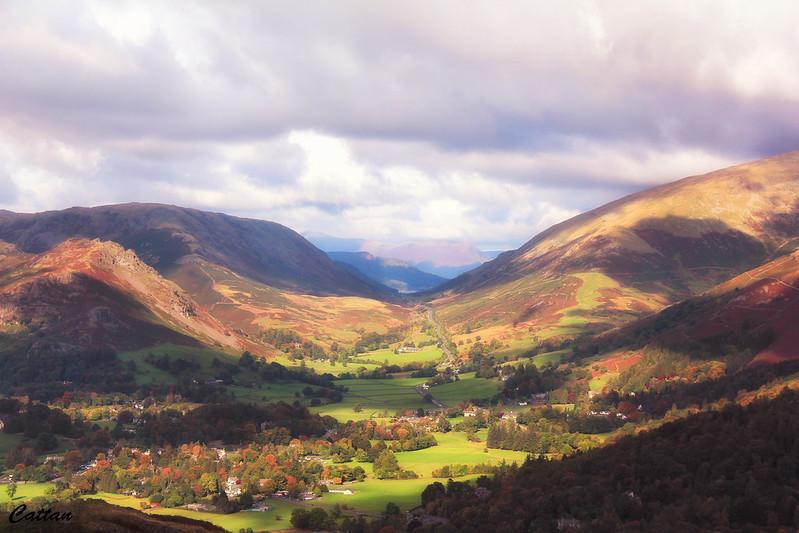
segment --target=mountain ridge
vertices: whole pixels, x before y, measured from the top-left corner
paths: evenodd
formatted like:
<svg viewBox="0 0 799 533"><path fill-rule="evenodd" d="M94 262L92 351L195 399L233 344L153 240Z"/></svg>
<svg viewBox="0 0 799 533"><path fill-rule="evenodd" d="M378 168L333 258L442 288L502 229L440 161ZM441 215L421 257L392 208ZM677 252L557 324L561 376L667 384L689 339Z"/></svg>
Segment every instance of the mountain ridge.
<svg viewBox="0 0 799 533"><path fill-rule="evenodd" d="M37 213L0 212L0 239L15 244L23 251L41 252L69 238L77 237L96 238L117 242L136 251L144 261L166 274L183 261L199 257L276 287L316 294L360 295L379 298L387 296L375 286L368 284L342 269L298 233L275 222L244 218L163 204L141 203L129 203L94 207L80 207Z"/></svg>
<svg viewBox="0 0 799 533"><path fill-rule="evenodd" d="M799 234L799 152L792 152L686 178L629 195L563 222L541 232L517 250L509 252L449 282L427 295L455 335L478 329L493 338L511 339L527 329L539 338L576 336L618 326L708 289L794 248Z"/></svg>

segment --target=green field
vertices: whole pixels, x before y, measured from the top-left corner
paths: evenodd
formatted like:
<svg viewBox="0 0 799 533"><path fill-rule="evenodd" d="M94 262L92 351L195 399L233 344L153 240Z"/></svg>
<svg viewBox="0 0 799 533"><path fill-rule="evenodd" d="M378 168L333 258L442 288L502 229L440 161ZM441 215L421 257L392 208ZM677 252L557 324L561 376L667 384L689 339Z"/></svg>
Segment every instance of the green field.
<svg viewBox="0 0 799 533"><path fill-rule="evenodd" d="M429 391L435 399L439 400L447 404L456 404L462 401L466 401L474 399L487 399L496 395L499 389L499 383L494 380L480 378L476 378L474 372L460 375L459 381L449 383L433 387L431 387Z"/></svg>
<svg viewBox="0 0 799 533"><path fill-rule="evenodd" d="M397 378L395 379L358 379L337 381L337 383L349 389L342 402L311 408L313 412L334 417L340 421L367 419L373 417L393 416L398 410L405 409L429 408L432 404L423 402L421 397L415 390L416 386L425 382L426 378Z"/></svg>
<svg viewBox="0 0 799 533"><path fill-rule="evenodd" d="M589 383L590 390L596 392L601 392L604 388L611 380L619 375L618 373L609 372L596 377L591 379Z"/></svg>
<svg viewBox="0 0 799 533"><path fill-rule="evenodd" d="M376 513L384 510L388 501L396 504L404 511L419 505L421 501L421 492L434 480L427 478L404 480L379 480L370 478L363 482L352 484L340 487L353 490L355 494L349 495L332 493L324 495L322 499L314 502L324 507L332 506L336 504L347 505L352 508L370 513Z"/></svg>
<svg viewBox="0 0 799 533"><path fill-rule="evenodd" d="M328 373L337 376L346 373L350 373L355 374L361 368L368 370L378 369L378 365L366 363L358 363L357 360L350 360L346 366L341 363L331 363L329 360L321 361L305 359L304 364L305 368L313 369L316 373L321 374ZM272 360L288 368L298 369L302 366L302 362L289 360L287 357L279 356Z"/></svg>
<svg viewBox="0 0 799 533"><path fill-rule="evenodd" d="M145 361L149 353L157 357L168 355L173 359L180 358L197 363L200 367L199 371L192 373L193 377L212 378L216 373L211 364L215 357L226 362L233 362L237 360L231 355L208 348L187 347L170 344L163 344L135 351L123 352L118 354L119 359L123 361L134 361L137 367L136 376L136 382L140 384L174 384L178 382L177 377Z"/></svg>
<svg viewBox="0 0 799 533"><path fill-rule="evenodd" d="M308 403L307 398L302 397L302 390L310 385L306 383L300 382L278 382L274 383L264 383L259 387L230 386L226 387L229 393L235 395L235 399L240 401L258 403L266 403L283 401L289 404L299 399L303 404ZM296 393L300 393L300 397L296 397Z"/></svg>
<svg viewBox="0 0 799 533"><path fill-rule="evenodd" d="M382 364L386 362L389 364L403 365L411 363L424 363L440 361L443 357L443 353L439 347L432 345L422 348L419 352L398 353L394 353L394 348L387 348L361 354L352 360L357 362L360 359L377 361Z"/></svg>
<svg viewBox="0 0 799 533"><path fill-rule="evenodd" d="M506 362L501 366L515 366L532 363L536 365L539 369L546 366L559 364L570 352L567 348L563 350L561 350L538 354L530 358L520 359Z"/></svg>
<svg viewBox="0 0 799 533"><path fill-rule="evenodd" d="M31 483L17 482L17 491L14 498L14 502L22 503L33 498L43 496L48 488L52 487L52 483ZM7 485L0 485L0 503L10 502L7 492Z"/></svg>
<svg viewBox="0 0 799 533"><path fill-rule="evenodd" d="M166 508L144 511L151 514L181 516L197 520L207 521L230 531L251 528L256 531L279 529L291 529L290 518L292 510L300 505L282 500L274 499L269 502L273 509L265 512L253 512L247 511L230 514L221 514L192 511L184 509ZM99 494L84 496L88 498L98 498L115 505L141 510L141 504L147 501L146 499L110 493L97 493Z"/></svg>
<svg viewBox="0 0 799 533"><path fill-rule="evenodd" d="M465 432L451 432L449 433L436 433L437 446L409 452L400 452L396 454L398 461L403 468L411 470L424 477L429 478L433 470L449 464L460 464L473 465L484 463L498 464L503 460L509 463L516 461L521 464L525 459L527 454L523 452L493 449L484 452L485 442L471 442L467 440ZM428 483L434 481L429 479Z"/></svg>

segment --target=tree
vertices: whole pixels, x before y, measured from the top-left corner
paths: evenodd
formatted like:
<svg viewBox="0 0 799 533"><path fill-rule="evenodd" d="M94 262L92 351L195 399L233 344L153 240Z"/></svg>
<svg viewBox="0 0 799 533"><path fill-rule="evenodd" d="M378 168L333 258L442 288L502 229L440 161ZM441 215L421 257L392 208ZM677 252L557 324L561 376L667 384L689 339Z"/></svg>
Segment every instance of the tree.
<svg viewBox="0 0 799 533"><path fill-rule="evenodd" d="M446 495L446 488L442 483L438 482L434 482L426 487L423 491L421 495L421 501L423 506L432 501L442 498Z"/></svg>
<svg viewBox="0 0 799 533"><path fill-rule="evenodd" d="M389 479L396 478L401 470L395 455L391 450L385 449L375 458L373 469L378 479Z"/></svg>
<svg viewBox="0 0 799 533"><path fill-rule="evenodd" d="M7 493L9 497L10 500L13 500L15 495L17 491L17 484L13 481L12 481L8 484L7 489Z"/></svg>
<svg viewBox="0 0 799 533"><path fill-rule="evenodd" d="M239 498L239 503L242 508L247 509L251 508L254 502L253 497L249 492L244 492Z"/></svg>

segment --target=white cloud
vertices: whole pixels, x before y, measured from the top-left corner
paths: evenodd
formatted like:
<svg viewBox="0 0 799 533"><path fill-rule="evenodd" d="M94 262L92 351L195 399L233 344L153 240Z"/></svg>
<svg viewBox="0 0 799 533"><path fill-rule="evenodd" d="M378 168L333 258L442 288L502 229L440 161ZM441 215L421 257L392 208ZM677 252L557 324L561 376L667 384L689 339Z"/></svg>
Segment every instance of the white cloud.
<svg viewBox="0 0 799 533"><path fill-rule="evenodd" d="M700 3L626 2L511 2L501 10L492 5L454 2L336 3L197 2L193 3L72 1L0 3L0 146L1 206L12 209L35 210L136 200L176 203L277 220L297 229L376 239L453 238L519 244L554 222L633 190L774 152L799 148L799 34L795 30L799 6L790 2L709 1Z"/></svg>

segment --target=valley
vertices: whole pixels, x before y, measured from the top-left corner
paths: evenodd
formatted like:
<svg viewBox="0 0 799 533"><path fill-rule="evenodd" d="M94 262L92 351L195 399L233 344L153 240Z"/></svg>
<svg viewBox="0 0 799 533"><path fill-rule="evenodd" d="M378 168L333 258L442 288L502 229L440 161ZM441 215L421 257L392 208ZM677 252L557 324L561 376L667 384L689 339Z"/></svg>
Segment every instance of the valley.
<svg viewBox="0 0 799 533"><path fill-rule="evenodd" d="M0 221L0 449L4 477L0 503L99 505L96 500L158 516L177 516L209 522L228 530L339 529L347 531L398 531L415 522L477 531L491 517L507 531L516 530L515 515L527 525L570 519L586 528L665 519L660 507L645 502L632 510L622 494L609 501L580 491L607 490L607 479L571 465L603 465L639 442L671 442L675 428L693 428L703 420L722 426L728 412L759 425L770 407L788 413L799 385L796 319L799 306L798 154L792 153L682 180L629 196L547 229L519 248L439 285L414 270L423 290L407 294L334 261L296 233L278 224L155 204L130 204L32 214L2 213ZM762 514L747 516L702 500L737 528L774 519L785 527L790 512L761 501ZM521 510L511 502L517 492L543 503L544 484L558 479L581 495L572 499L557 487L558 509ZM635 478L620 467L611 470L618 484L654 502L652 478ZM738 484L728 479L724 498L745 498ZM711 457L704 459L717 478L728 472Z"/></svg>

